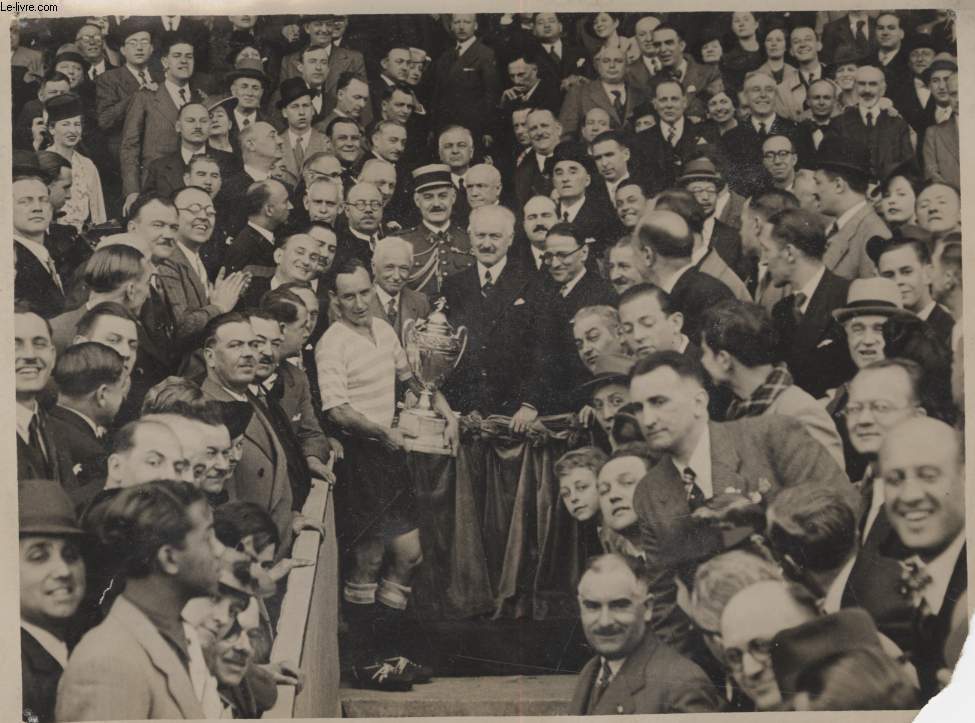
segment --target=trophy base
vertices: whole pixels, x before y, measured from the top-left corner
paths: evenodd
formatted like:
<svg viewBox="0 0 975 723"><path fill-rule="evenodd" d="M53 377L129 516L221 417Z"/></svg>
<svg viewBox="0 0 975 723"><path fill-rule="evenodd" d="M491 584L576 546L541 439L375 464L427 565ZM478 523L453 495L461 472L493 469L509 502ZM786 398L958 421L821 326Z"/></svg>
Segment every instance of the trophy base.
<svg viewBox="0 0 975 723"><path fill-rule="evenodd" d="M407 451L419 452L431 454L452 455L451 450L445 439L446 420L430 410L421 410L413 408L401 411L397 427L404 434L404 446Z"/></svg>

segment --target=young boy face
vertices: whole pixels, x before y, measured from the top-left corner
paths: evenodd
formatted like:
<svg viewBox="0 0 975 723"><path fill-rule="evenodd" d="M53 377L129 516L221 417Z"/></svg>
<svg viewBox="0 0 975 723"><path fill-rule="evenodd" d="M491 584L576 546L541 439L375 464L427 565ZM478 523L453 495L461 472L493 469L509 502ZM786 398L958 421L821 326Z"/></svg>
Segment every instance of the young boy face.
<svg viewBox="0 0 975 723"><path fill-rule="evenodd" d="M589 468L577 467L570 470L559 479L560 495L570 514L579 521L585 521L591 519L599 510L599 498L595 473Z"/></svg>

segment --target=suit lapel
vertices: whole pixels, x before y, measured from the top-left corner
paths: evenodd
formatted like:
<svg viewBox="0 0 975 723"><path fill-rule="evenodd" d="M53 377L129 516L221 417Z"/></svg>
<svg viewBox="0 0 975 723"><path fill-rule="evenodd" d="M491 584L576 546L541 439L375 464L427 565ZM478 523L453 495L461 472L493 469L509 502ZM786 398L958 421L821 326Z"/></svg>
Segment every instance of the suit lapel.
<svg viewBox="0 0 975 723"><path fill-rule="evenodd" d="M740 472L742 462L737 452L735 441L727 426L710 422L709 427L711 446L712 472L712 487L714 495L720 495L727 489L732 487L743 492L748 492L749 481L744 479Z"/></svg>
<svg viewBox="0 0 975 723"><path fill-rule="evenodd" d="M175 263L180 272L188 281L196 296L195 305L201 307L206 305L206 296L201 281L191 266L189 261L178 244L175 244L173 253L169 260Z"/></svg>
<svg viewBox="0 0 975 723"><path fill-rule="evenodd" d="M169 93L164 83L161 83L154 97L156 109L165 119L171 125L175 125L178 119L178 110ZM189 95L192 96L192 91L189 91Z"/></svg>
<svg viewBox="0 0 975 723"><path fill-rule="evenodd" d="M130 632L145 650L152 663L166 678L168 687L173 699L185 717L189 719L202 717L202 710L197 698L188 672L174 650L163 638L146 616L124 597L120 596L113 605L108 617L114 617L118 623Z"/></svg>
<svg viewBox="0 0 975 723"><path fill-rule="evenodd" d="M640 645L624 662L617 674L613 678L593 712L595 714L636 714L635 704L636 697L646 685L646 667L658 644L656 638L648 628Z"/></svg>

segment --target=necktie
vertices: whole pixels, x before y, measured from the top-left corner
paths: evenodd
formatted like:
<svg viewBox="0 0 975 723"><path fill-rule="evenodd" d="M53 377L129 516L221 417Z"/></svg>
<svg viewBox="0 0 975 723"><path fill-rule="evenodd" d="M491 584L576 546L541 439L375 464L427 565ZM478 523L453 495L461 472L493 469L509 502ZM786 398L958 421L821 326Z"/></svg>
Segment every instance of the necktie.
<svg viewBox="0 0 975 723"><path fill-rule="evenodd" d="M867 42L866 29L866 24L864 20L859 20L856 24L856 39L858 44L862 44Z"/></svg>
<svg viewBox="0 0 975 723"><path fill-rule="evenodd" d="M625 107L622 98L622 92L618 90L613 90L611 93L613 97L613 107L620 121L623 122L625 115Z"/></svg>
<svg viewBox="0 0 975 723"><path fill-rule="evenodd" d="M490 270L485 270L484 282L481 288L482 297L487 297L493 288L494 284L492 279L492 275Z"/></svg>
<svg viewBox="0 0 975 723"><path fill-rule="evenodd" d="M563 210L562 215L562 219L565 223L570 221L570 216L568 211L567 210Z"/></svg>
<svg viewBox="0 0 975 723"><path fill-rule="evenodd" d="M464 178L462 177L458 177L458 189L461 193L465 192L465 187Z"/></svg>
<svg viewBox="0 0 975 723"><path fill-rule="evenodd" d="M559 64L561 59L556 51L554 44L550 44L547 49L548 54L556 64Z"/></svg>
<svg viewBox="0 0 975 723"><path fill-rule="evenodd" d="M48 256L45 262L45 265L56 286L58 287L59 291L63 294L64 289L59 275L52 257Z"/></svg>
<svg viewBox="0 0 975 723"><path fill-rule="evenodd" d="M147 73L146 69L139 70L139 79L141 89L146 89L149 87L150 79Z"/></svg>
<svg viewBox="0 0 975 723"><path fill-rule="evenodd" d="M396 300L391 297L387 305L386 314L390 325L398 332L398 312Z"/></svg>
<svg viewBox="0 0 975 723"><path fill-rule="evenodd" d="M608 687L612 676L612 672L608 665L607 659L603 659L598 678L591 692L588 707L588 713L591 715L595 708Z"/></svg>
<svg viewBox="0 0 975 723"><path fill-rule="evenodd" d="M803 311L802 309L807 299L807 295L802 292L794 293L793 304L793 315L797 324L800 322L803 316Z"/></svg>
<svg viewBox="0 0 975 723"><path fill-rule="evenodd" d="M765 137L768 133L768 129L766 123L760 121L759 126L759 132L760 136Z"/></svg>
<svg viewBox="0 0 975 723"><path fill-rule="evenodd" d="M186 105L189 101L185 88L180 88L178 93L180 100L180 108Z"/></svg>
<svg viewBox="0 0 975 723"><path fill-rule="evenodd" d="M688 466L683 469L681 476L684 483L689 509L693 512L705 503L705 498L703 492L696 482L697 478L696 474L692 468Z"/></svg>
<svg viewBox="0 0 975 723"><path fill-rule="evenodd" d="M242 127L246 128L247 127L251 124L251 119L250 114L245 114L243 117L242 124L241 122Z"/></svg>
<svg viewBox="0 0 975 723"><path fill-rule="evenodd" d="M866 111L866 124L867 128L872 130L874 127L874 119L872 111Z"/></svg>
<svg viewBox="0 0 975 723"><path fill-rule="evenodd" d="M40 420L37 412L32 417L28 428L29 436L29 446L39 454L43 461L45 467L43 474L47 477L51 477L51 473L50 464L45 446L44 446Z"/></svg>
<svg viewBox="0 0 975 723"><path fill-rule="evenodd" d="M670 125L668 129L667 137L667 141L669 145L674 146L676 141L676 128L674 125Z"/></svg>
<svg viewBox="0 0 975 723"><path fill-rule="evenodd" d="M296 140L294 151L294 155L296 163L296 167L300 170L302 168L304 159L305 151L302 139L299 136Z"/></svg>

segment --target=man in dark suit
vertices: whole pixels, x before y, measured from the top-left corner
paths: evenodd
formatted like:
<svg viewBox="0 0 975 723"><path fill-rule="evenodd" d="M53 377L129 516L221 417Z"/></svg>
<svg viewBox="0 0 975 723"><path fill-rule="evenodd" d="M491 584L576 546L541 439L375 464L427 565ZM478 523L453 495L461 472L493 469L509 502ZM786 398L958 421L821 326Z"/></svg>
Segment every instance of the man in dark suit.
<svg viewBox="0 0 975 723"><path fill-rule="evenodd" d="M772 319L778 335L780 358L787 363L795 383L816 398L822 397L830 389L849 379L852 373L851 363L846 352L843 333L833 318L832 311L846 305L849 282L829 271L822 261L826 243L821 224L811 212L798 209L787 208L770 217L759 238L772 286L781 287L789 284L793 292L781 300L772 308Z"/></svg>
<svg viewBox="0 0 975 723"><path fill-rule="evenodd" d="M155 90L140 90L134 97L126 113L121 139L120 156L126 210L138 194L150 163L179 149L179 138L176 130L179 110L188 103L202 97L191 85L195 64L193 45L178 36L169 36L162 48L162 61L165 72L164 79Z"/></svg>
<svg viewBox="0 0 975 723"><path fill-rule="evenodd" d="M497 123L498 127L510 126L511 113L516 106L529 106L548 109L554 113L558 112L562 103L562 94L555 79L540 75L539 67L541 62L535 49L529 46L515 48L507 57L507 72L512 85L501 94ZM504 134L506 140L512 140Z"/></svg>
<svg viewBox="0 0 975 723"><path fill-rule="evenodd" d="M769 500L782 488L805 484L849 488L849 479L826 449L817 444L798 420L776 415L750 417L724 423L710 422L701 365L676 352L659 352L637 361L630 378L630 399L641 405L644 435L652 451L662 457L637 486L633 502L642 533L642 545L650 570L654 628L665 641L681 650L694 650L694 635L682 611L676 606L677 578L690 581L697 565L725 548L722 528L690 513L705 505L721 519L728 512L754 506L759 511L764 528L764 510Z"/></svg>
<svg viewBox="0 0 975 723"><path fill-rule="evenodd" d="M952 349L951 336L955 322L951 314L943 307L935 302L931 295L931 255L928 244L924 240L912 238L899 234L888 240L876 236L867 243L867 252L877 266L880 275L897 283L905 309L915 314L932 328L947 349Z"/></svg>
<svg viewBox="0 0 975 723"><path fill-rule="evenodd" d="M643 714L699 712L711 712L721 710L721 697L703 670L662 641L648 628L653 602L650 585L643 568L619 554L607 554L589 561L578 586L582 625L586 638L597 654L580 672L568 713L572 715Z"/></svg>
<svg viewBox="0 0 975 723"><path fill-rule="evenodd" d="M401 340L404 326L408 321L425 319L430 314L430 304L427 296L405 286L412 269L413 248L410 243L397 237L390 236L377 241L371 259L371 264L373 271L375 293L370 303L372 314L390 324Z"/></svg>
<svg viewBox="0 0 975 723"><path fill-rule="evenodd" d="M892 89L896 84L905 82L910 79L910 72L908 66L908 52L904 46L905 34L901 17L895 12L881 12L876 18L877 53L870 58L873 64L881 68L885 76L888 89Z"/></svg>
<svg viewBox="0 0 975 723"><path fill-rule="evenodd" d="M190 102L183 106L178 112L177 131L179 138L179 146L174 152L161 157L148 164L145 180L141 189L142 193L157 193L167 197L186 184L183 177L187 172L191 160L197 156L206 155L217 161L223 179L228 177L239 168L239 160L229 153L209 146L208 137L210 123L208 109L201 103Z"/></svg>
<svg viewBox="0 0 975 723"><path fill-rule="evenodd" d="M64 285L45 242L45 235L51 222L52 210L45 178L39 169L26 169L20 170L15 168L13 187L13 240L15 261L14 299L29 302L46 320L55 317L63 311L65 303Z"/></svg>
<svg viewBox="0 0 975 723"><path fill-rule="evenodd" d="M646 179L647 191L651 196L674 184L690 154L699 149L717 141L716 132L710 126L693 123L687 116L687 98L681 85L674 80L662 80L654 86L653 105L660 119L656 125L637 134L633 146L635 154L632 166L642 178Z"/></svg>
<svg viewBox="0 0 975 723"><path fill-rule="evenodd" d="M623 48L605 45L596 55L595 63L598 77L575 86L567 92L559 114L564 139L575 139L588 112L595 108L601 108L609 115L611 128L622 129L631 122L635 109L641 106L649 97L644 90L628 83L625 78L626 58Z"/></svg>
<svg viewBox="0 0 975 723"><path fill-rule="evenodd" d="M454 49L446 51L437 58L431 70L434 90L432 112L440 129L450 125L459 125L469 129L479 147L489 147L496 132L493 127L494 111L501 96L500 79L494 51L476 37L477 23L475 15L453 14L450 20L450 30L456 44Z"/></svg>
<svg viewBox="0 0 975 723"><path fill-rule="evenodd" d="M453 408L463 413L478 410L482 415L501 414L510 416L516 413L531 396L529 387L538 381L530 376L525 360L535 350L531 332L534 300L530 292L534 274L510 254L515 225L514 215L503 206L485 206L472 211L470 227L472 251L477 260L476 264L445 279L442 292L447 304L448 319L455 326L465 326L468 331L467 351L444 388L444 393Z"/></svg>
<svg viewBox="0 0 975 723"><path fill-rule="evenodd" d="M58 359L53 376L59 391L58 404L50 411L51 427L61 449L69 459L79 487L95 487L87 492L92 496L103 486L106 478L106 462L109 451L106 436L130 388L130 379L124 360L115 350L96 342L83 342L68 347Z"/></svg>
<svg viewBox="0 0 975 723"><path fill-rule="evenodd" d="M868 151L868 166L862 170L873 180L885 178L894 167L912 158L915 154L911 143L909 126L902 117L894 116L878 107L879 100L887 92L883 73L878 67L864 66L856 70L857 105L846 109L841 115L833 118L827 131L827 136L836 135L845 144L863 145Z"/></svg>
<svg viewBox="0 0 975 723"><path fill-rule="evenodd" d="M546 237L544 257L547 263L550 283L537 283L534 288L536 309L532 337L534 341L533 386L530 402L541 414L561 413L575 410L574 390L592 376L579 357L572 332L572 321L578 311L586 306L615 305L616 295L609 283L588 267L590 244L573 223L559 222L550 228ZM514 420L529 416L528 407L523 403Z"/></svg>
<svg viewBox="0 0 975 723"><path fill-rule="evenodd" d="M253 265L270 267L274 265L274 252L276 247L275 232L287 223L291 206L287 187L280 182L270 178L262 182L255 183L248 189L244 198L244 211L247 215L247 225L236 235L225 256L224 267L227 273L232 273Z"/></svg>
<svg viewBox="0 0 975 723"><path fill-rule="evenodd" d="M937 44L929 34L914 33L905 40L901 51L907 55L907 69L900 81L888 85L887 92L896 109L917 134L917 148L923 147L924 130L934 123L935 102L927 81L926 72L932 63L939 48Z"/></svg>
<svg viewBox="0 0 975 723"><path fill-rule="evenodd" d="M565 223L572 223L582 240L592 239L589 251L590 265L606 256L609 248L623 233L618 217L607 193L598 187L593 188L593 183L601 184L602 180L585 146L572 142L564 142L557 147L553 156L552 173L553 185L558 194L558 218Z"/></svg>
<svg viewBox="0 0 975 723"><path fill-rule="evenodd" d="M844 16L825 24L821 33L822 53L823 60L828 64L834 63L838 52L841 48L851 48L857 50L861 58L877 53L876 18L868 16L867 11L859 10L849 12Z"/></svg>
<svg viewBox="0 0 975 723"><path fill-rule="evenodd" d="M885 507L894 535L889 544L902 550L899 560L920 558L914 567L919 585L909 593L916 612L909 657L916 667L921 684L922 699L926 701L941 689L940 674L945 667L945 642L952 630L952 620L957 614L955 609L967 594L967 569L964 527L964 456L958 432L940 421L924 416L916 416L897 425L887 436L878 458L879 469L884 479ZM887 589L897 582L885 580ZM966 612L961 610L961 620L966 619ZM926 511L919 519L916 511Z"/></svg>
<svg viewBox="0 0 975 723"><path fill-rule="evenodd" d="M626 71L626 77L631 86L641 88L648 97L653 97L651 86L658 73L662 70L662 65L653 42L653 32L661 23L661 19L653 15L645 15L638 20L634 26L634 38L640 50L640 57L628 64Z"/></svg>
<svg viewBox="0 0 975 723"><path fill-rule="evenodd" d="M58 682L68 659L68 625L81 603L85 589L85 563L79 545L85 532L78 526L72 503L57 483L49 480L22 479L18 487L21 601L20 606L21 665L24 720L53 721ZM56 606L47 601L52 597L49 589L57 583L64 591Z"/></svg>
<svg viewBox="0 0 975 723"><path fill-rule="evenodd" d="M683 314L683 329L692 342L697 343L700 318L705 310L726 299L734 298L732 291L721 281L694 268L692 257L695 241L693 230L681 215L669 210L646 212L637 225L633 238L642 250L654 282L672 297L674 308Z"/></svg>
<svg viewBox="0 0 975 723"><path fill-rule="evenodd" d="M193 47L195 60L199 67L203 69L209 68L210 31L204 23L197 19L185 16L155 16L148 19L149 30L153 37L159 39L160 48L164 48L175 37L189 42ZM165 57L165 50L161 50L161 55Z"/></svg>
<svg viewBox="0 0 975 723"><path fill-rule="evenodd" d="M662 23L652 31L652 43L662 68L651 82L651 95L655 95L654 88L655 84L667 80L676 80L681 86L687 99L688 114L700 119L706 118L706 107L699 94L710 92L710 86L721 78L717 66L697 63L686 51L686 44L682 29L674 25Z"/></svg>
<svg viewBox="0 0 975 723"><path fill-rule="evenodd" d="M531 149L519 162L514 173L514 189L518 207L522 210L530 198L537 195L550 195L553 189L551 178L551 159L555 148L559 143L562 133L562 129L555 115L551 111L543 109L532 109L526 118Z"/></svg>
<svg viewBox="0 0 975 723"><path fill-rule="evenodd" d="M247 215L244 209L244 200L248 190L254 182L269 180L273 165L284 156L284 144L279 134L271 124L260 121L250 125L242 130L239 137L243 168L225 179L216 200L217 207L221 214L220 224L230 236L234 236L246 225Z"/></svg>
<svg viewBox="0 0 975 723"><path fill-rule="evenodd" d="M563 93L573 86L594 75L590 61L584 48L572 42L567 36L563 38L563 27L556 13L535 13L533 19L532 35L537 42L538 55L540 63L539 72L556 82Z"/></svg>
<svg viewBox="0 0 975 723"><path fill-rule="evenodd" d="M384 210L382 200L382 194L376 186L370 183L356 183L349 191L345 203L345 213L347 222L338 234L337 259L345 259L353 256L360 258L364 264L370 264L376 243L381 233Z"/></svg>

